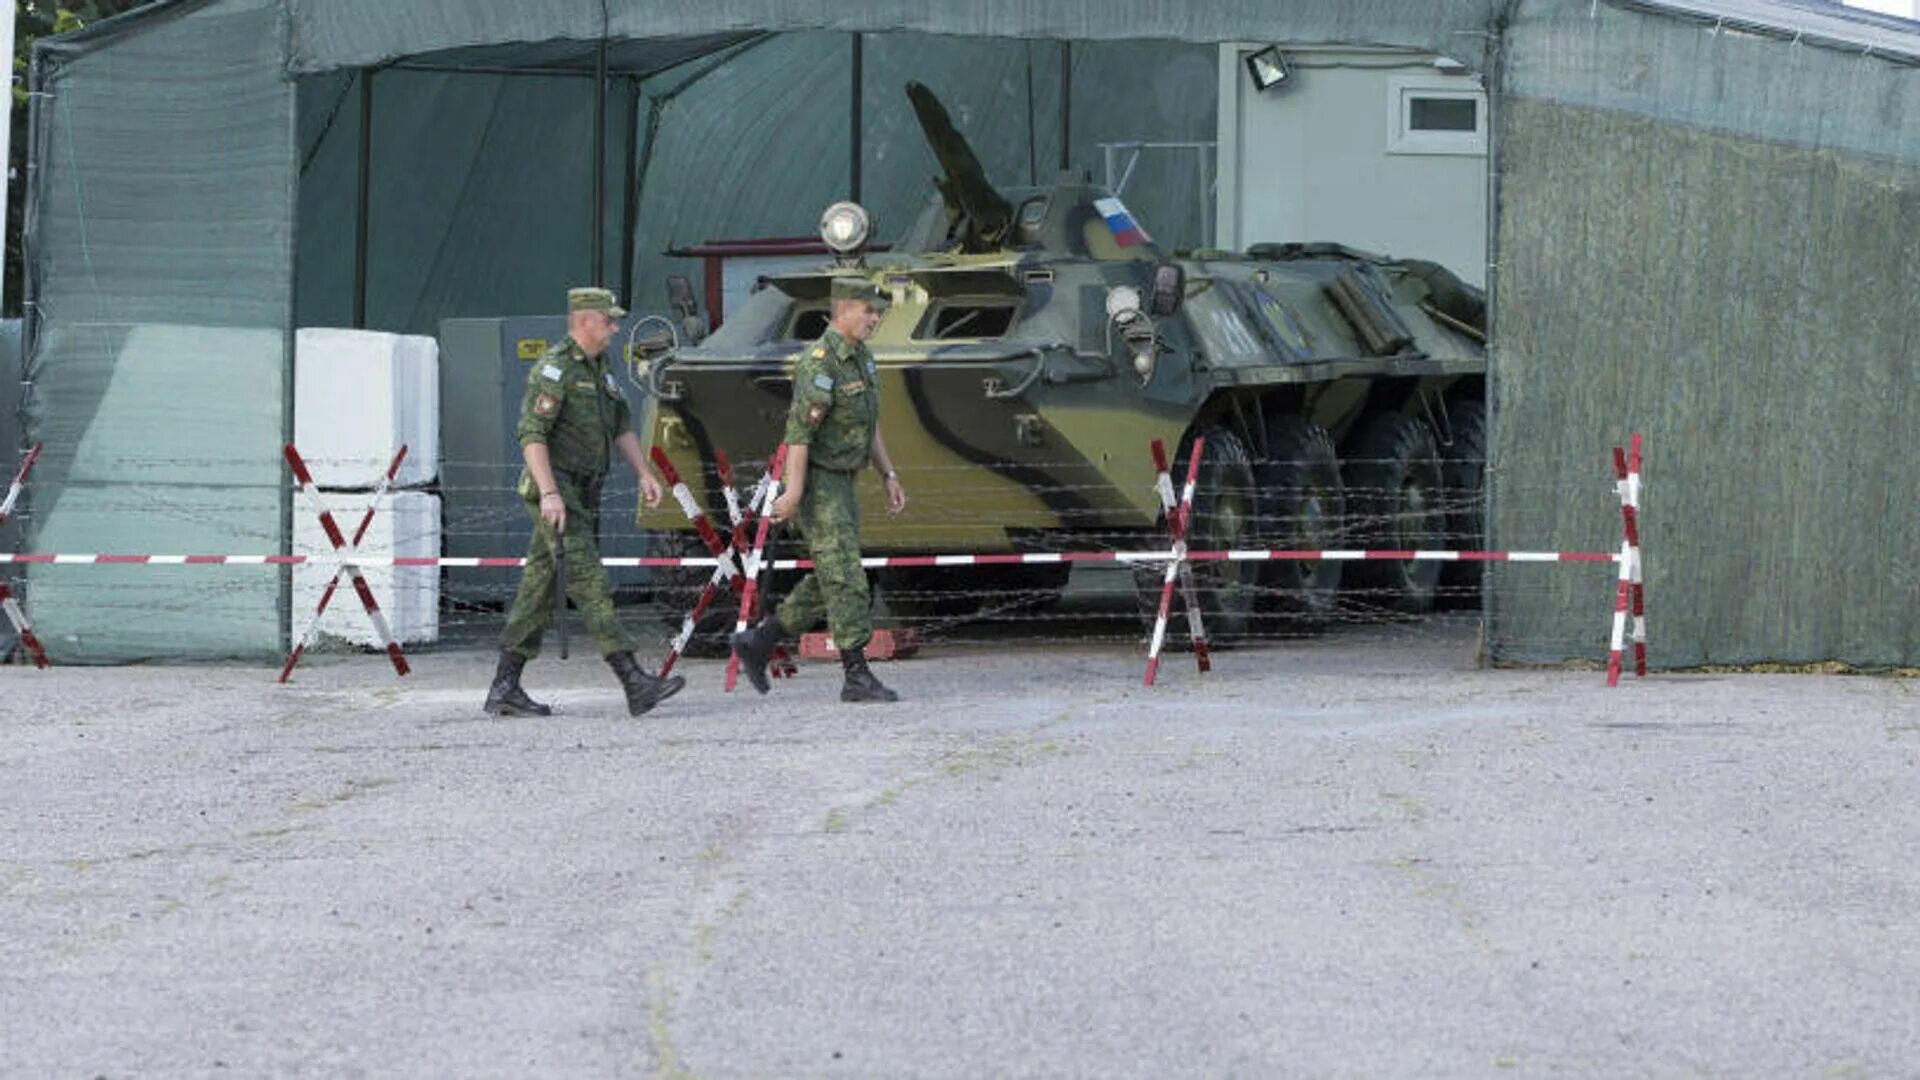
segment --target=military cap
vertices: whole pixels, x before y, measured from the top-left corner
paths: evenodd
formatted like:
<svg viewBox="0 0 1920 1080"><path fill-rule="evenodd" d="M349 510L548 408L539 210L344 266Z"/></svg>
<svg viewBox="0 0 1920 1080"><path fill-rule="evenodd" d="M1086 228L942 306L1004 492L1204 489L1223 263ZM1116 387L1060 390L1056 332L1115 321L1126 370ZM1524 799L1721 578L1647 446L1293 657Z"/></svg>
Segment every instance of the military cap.
<svg viewBox="0 0 1920 1080"><path fill-rule="evenodd" d="M888 293L870 280L861 277L849 276L834 277L831 287L831 298L836 301L845 300L854 300L863 301L874 308L884 309L890 305L890 297Z"/></svg>
<svg viewBox="0 0 1920 1080"><path fill-rule="evenodd" d="M579 287L568 290L568 312L581 311L602 311L616 319L625 317L627 311L617 304L613 292L603 287Z"/></svg>

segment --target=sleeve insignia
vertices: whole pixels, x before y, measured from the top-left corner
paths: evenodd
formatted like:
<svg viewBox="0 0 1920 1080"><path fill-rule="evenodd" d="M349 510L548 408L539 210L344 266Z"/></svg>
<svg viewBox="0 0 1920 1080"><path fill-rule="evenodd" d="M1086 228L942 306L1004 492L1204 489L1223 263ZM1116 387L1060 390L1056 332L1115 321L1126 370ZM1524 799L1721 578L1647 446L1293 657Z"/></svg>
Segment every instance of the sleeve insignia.
<svg viewBox="0 0 1920 1080"><path fill-rule="evenodd" d="M827 405L822 402L815 402L808 405L803 420L808 427L818 427L824 420L827 413Z"/></svg>
<svg viewBox="0 0 1920 1080"><path fill-rule="evenodd" d="M612 373L608 371L605 376L606 387L611 392L618 394L619 392L617 384Z"/></svg>
<svg viewBox="0 0 1920 1080"><path fill-rule="evenodd" d="M814 387L822 391L831 391L834 386L833 378L823 373L815 375L812 381Z"/></svg>
<svg viewBox="0 0 1920 1080"><path fill-rule="evenodd" d="M557 381L561 380L563 373L561 368L551 363L543 364L540 370L541 375L545 378L553 381Z"/></svg>
<svg viewBox="0 0 1920 1080"><path fill-rule="evenodd" d="M556 412L559 402L553 395L542 393L535 400L533 408L535 415L542 417L552 416Z"/></svg>

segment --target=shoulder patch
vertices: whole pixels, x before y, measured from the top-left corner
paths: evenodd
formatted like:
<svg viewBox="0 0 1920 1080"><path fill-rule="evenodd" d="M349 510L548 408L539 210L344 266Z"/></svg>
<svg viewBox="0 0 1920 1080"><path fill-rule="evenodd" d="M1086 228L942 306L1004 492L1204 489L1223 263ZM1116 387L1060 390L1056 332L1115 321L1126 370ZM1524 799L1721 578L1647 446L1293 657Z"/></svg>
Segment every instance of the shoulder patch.
<svg viewBox="0 0 1920 1080"><path fill-rule="evenodd" d="M535 415L545 417L553 415L557 409L558 401L552 395L543 393L537 396L533 408Z"/></svg>
<svg viewBox="0 0 1920 1080"><path fill-rule="evenodd" d="M549 380L558 381L562 378L563 373L560 367L552 363L548 363L543 365L540 370L540 374Z"/></svg>
<svg viewBox="0 0 1920 1080"><path fill-rule="evenodd" d="M822 391L831 391L834 386L834 380L828 375L823 373L816 374L812 380L814 387Z"/></svg>
<svg viewBox="0 0 1920 1080"><path fill-rule="evenodd" d="M826 404L821 401L809 404L803 418L803 422L810 427L818 427L824 420L828 410Z"/></svg>

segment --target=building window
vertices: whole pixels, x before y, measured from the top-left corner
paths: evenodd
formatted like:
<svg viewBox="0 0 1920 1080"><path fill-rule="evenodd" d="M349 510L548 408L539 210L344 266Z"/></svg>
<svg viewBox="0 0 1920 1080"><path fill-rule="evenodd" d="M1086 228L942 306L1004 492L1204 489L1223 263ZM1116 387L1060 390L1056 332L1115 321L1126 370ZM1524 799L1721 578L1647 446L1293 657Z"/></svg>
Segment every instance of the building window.
<svg viewBox="0 0 1920 1080"><path fill-rule="evenodd" d="M1486 98L1484 91L1460 76L1398 76L1388 79L1388 152L1398 154L1465 155L1485 156L1487 143Z"/></svg>

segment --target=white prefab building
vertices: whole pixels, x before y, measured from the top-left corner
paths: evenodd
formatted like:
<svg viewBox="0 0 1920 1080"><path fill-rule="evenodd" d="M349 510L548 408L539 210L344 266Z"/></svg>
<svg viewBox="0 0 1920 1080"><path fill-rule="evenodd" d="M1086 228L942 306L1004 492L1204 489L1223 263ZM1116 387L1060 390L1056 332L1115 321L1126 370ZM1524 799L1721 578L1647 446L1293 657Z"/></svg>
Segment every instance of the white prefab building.
<svg viewBox="0 0 1920 1080"><path fill-rule="evenodd" d="M1336 241L1365 250L1437 261L1477 285L1486 285L1488 110L1482 78L1460 62L1423 52L1325 47L1281 50L1285 79L1263 90L1256 87L1246 62L1268 44L1227 44L1220 46L1218 132L1218 208L1215 246L1235 251L1260 242Z"/></svg>

